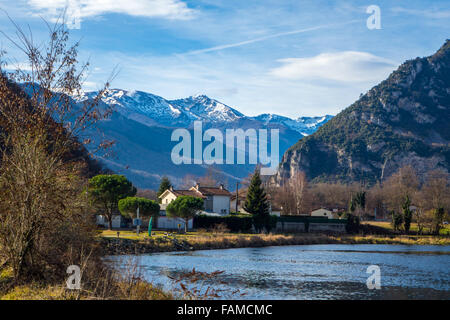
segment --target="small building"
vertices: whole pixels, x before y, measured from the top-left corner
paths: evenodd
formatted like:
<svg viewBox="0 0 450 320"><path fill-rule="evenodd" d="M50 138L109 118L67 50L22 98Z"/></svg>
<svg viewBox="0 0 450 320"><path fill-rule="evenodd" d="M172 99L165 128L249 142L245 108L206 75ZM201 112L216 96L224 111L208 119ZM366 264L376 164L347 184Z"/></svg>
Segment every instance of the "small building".
<svg viewBox="0 0 450 320"><path fill-rule="evenodd" d="M319 208L321 209L317 209L311 212L311 216L316 217L327 217L328 219L332 219L334 218L333 213L332 211L324 208Z"/></svg>
<svg viewBox="0 0 450 320"><path fill-rule="evenodd" d="M176 217L168 217L166 214L166 210L167 204L160 204L160 212L159 216L155 220L153 227L156 229L169 230L184 230L185 228L185 223L184 219ZM191 230L193 227L193 219L189 219L188 222L188 228L186 229Z"/></svg>
<svg viewBox="0 0 450 320"><path fill-rule="evenodd" d="M130 220L125 218L120 214L113 214L112 219L112 228L114 229L127 228L129 225ZM109 223L105 215L96 215L96 223L97 225L102 227L109 228Z"/></svg>
<svg viewBox="0 0 450 320"><path fill-rule="evenodd" d="M187 190L176 190L172 188L168 189L162 193L159 197L162 205L167 206L171 202L180 196L191 196L201 198L204 200L204 210L206 214L211 213L211 214L228 215L230 212L230 201L231 193L227 190L221 185L217 187L201 186L197 183L196 185Z"/></svg>

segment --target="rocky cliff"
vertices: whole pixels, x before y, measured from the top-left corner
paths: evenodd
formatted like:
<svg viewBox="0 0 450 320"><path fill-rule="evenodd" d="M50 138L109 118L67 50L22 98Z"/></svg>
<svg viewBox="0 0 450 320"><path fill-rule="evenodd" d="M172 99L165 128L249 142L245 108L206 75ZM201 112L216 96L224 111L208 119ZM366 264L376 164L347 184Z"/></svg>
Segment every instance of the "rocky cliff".
<svg viewBox="0 0 450 320"><path fill-rule="evenodd" d="M373 182L383 180L404 165L413 165L420 174L437 167L450 170L450 39L444 44L433 56L409 60L404 63L385 80L370 90L358 100L324 125L315 133L300 140L285 152L275 179L279 183L282 179L292 177L297 171L304 171L309 179L315 181L360 181Z"/></svg>

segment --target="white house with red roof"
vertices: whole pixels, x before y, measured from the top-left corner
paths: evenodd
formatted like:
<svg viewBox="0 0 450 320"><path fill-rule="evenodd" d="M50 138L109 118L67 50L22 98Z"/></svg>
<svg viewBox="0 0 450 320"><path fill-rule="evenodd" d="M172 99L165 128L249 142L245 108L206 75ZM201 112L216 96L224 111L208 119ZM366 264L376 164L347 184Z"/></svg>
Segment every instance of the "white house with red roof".
<svg viewBox="0 0 450 320"><path fill-rule="evenodd" d="M212 186L201 186L197 183L196 185L187 190L176 190L172 188L168 189L162 193L159 197L161 201L161 210L164 211L167 205L178 197L181 196L191 196L201 198L204 200L204 214L228 215L230 212L230 203L231 193L225 189L223 185L211 187Z"/></svg>

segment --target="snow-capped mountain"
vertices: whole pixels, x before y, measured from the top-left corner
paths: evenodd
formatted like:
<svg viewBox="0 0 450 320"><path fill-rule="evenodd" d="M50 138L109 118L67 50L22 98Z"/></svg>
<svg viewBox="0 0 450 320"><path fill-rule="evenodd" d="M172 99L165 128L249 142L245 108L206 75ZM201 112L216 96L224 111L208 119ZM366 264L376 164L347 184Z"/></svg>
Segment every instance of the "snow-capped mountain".
<svg viewBox="0 0 450 320"><path fill-rule="evenodd" d="M245 117L242 113L216 100L210 98L204 95L198 95L194 96L191 96L187 98L169 101L174 105L178 106L188 113L200 120L211 122L230 122Z"/></svg>
<svg viewBox="0 0 450 320"><path fill-rule="evenodd" d="M185 175L200 176L206 173L207 165L175 165L171 160L171 149L179 142L171 141L171 134L175 128L185 128L191 131L195 120L202 120L204 128L215 128L223 132L227 129L279 129L279 158L291 146L304 136L312 133L333 116L313 117L303 117L295 119L273 114L265 114L254 117L247 116L233 108L204 95L197 95L182 99L168 100L156 95L140 91L129 91L118 89L110 89L103 95L102 103L115 106L115 111L110 119L101 121L98 126L105 139L117 141L113 148L114 157L100 158L109 168L118 173L124 174L137 186L141 188L156 188L162 176L167 175L175 185L180 184ZM239 165L218 165L213 169L231 186L254 170L254 165L246 164ZM78 102L95 97L98 92L88 92L74 99ZM92 132L93 137L99 133Z"/></svg>
<svg viewBox="0 0 450 320"><path fill-rule="evenodd" d="M120 89L111 89L106 91L102 99L104 103L116 106L116 111L126 116L143 123L154 124L159 124L165 126L178 127L180 126L189 127L196 119L208 123L229 123L241 120L253 120L265 125L272 124L283 125L305 136L313 133L322 125L334 116L329 115L314 117L300 117L296 119L292 119L284 116L273 114L263 114L253 117L248 117L235 109L205 95L201 95L191 96L187 98L172 100L167 100L159 96L140 91L128 91ZM88 92L82 97L78 98L78 100L94 97L98 92Z"/></svg>
<svg viewBox="0 0 450 320"><path fill-rule="evenodd" d="M316 117L301 117L294 119L274 114L262 114L252 118L265 124L274 123L283 124L291 129L301 133L304 137L313 133L321 126L330 120L334 116L328 115Z"/></svg>

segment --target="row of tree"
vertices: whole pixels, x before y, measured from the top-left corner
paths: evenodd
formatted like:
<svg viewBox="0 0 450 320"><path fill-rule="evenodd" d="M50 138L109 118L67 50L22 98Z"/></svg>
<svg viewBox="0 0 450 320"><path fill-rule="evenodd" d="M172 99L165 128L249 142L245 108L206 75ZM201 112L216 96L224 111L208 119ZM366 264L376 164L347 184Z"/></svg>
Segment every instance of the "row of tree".
<svg viewBox="0 0 450 320"><path fill-rule="evenodd" d="M442 223L450 210L450 177L447 171L440 169L432 170L420 177L412 166L406 166L401 168L384 181L371 185L356 183L347 184L339 183L308 183L303 172L299 172L289 180L283 181L280 187L270 187L269 192L276 206L282 207L283 214L290 215L307 214L317 208L324 207L335 208L342 212L351 213L363 219L382 218L391 219L395 229L408 232L412 222L416 222L418 226L418 232L422 234L426 230L435 233L442 227Z"/></svg>

